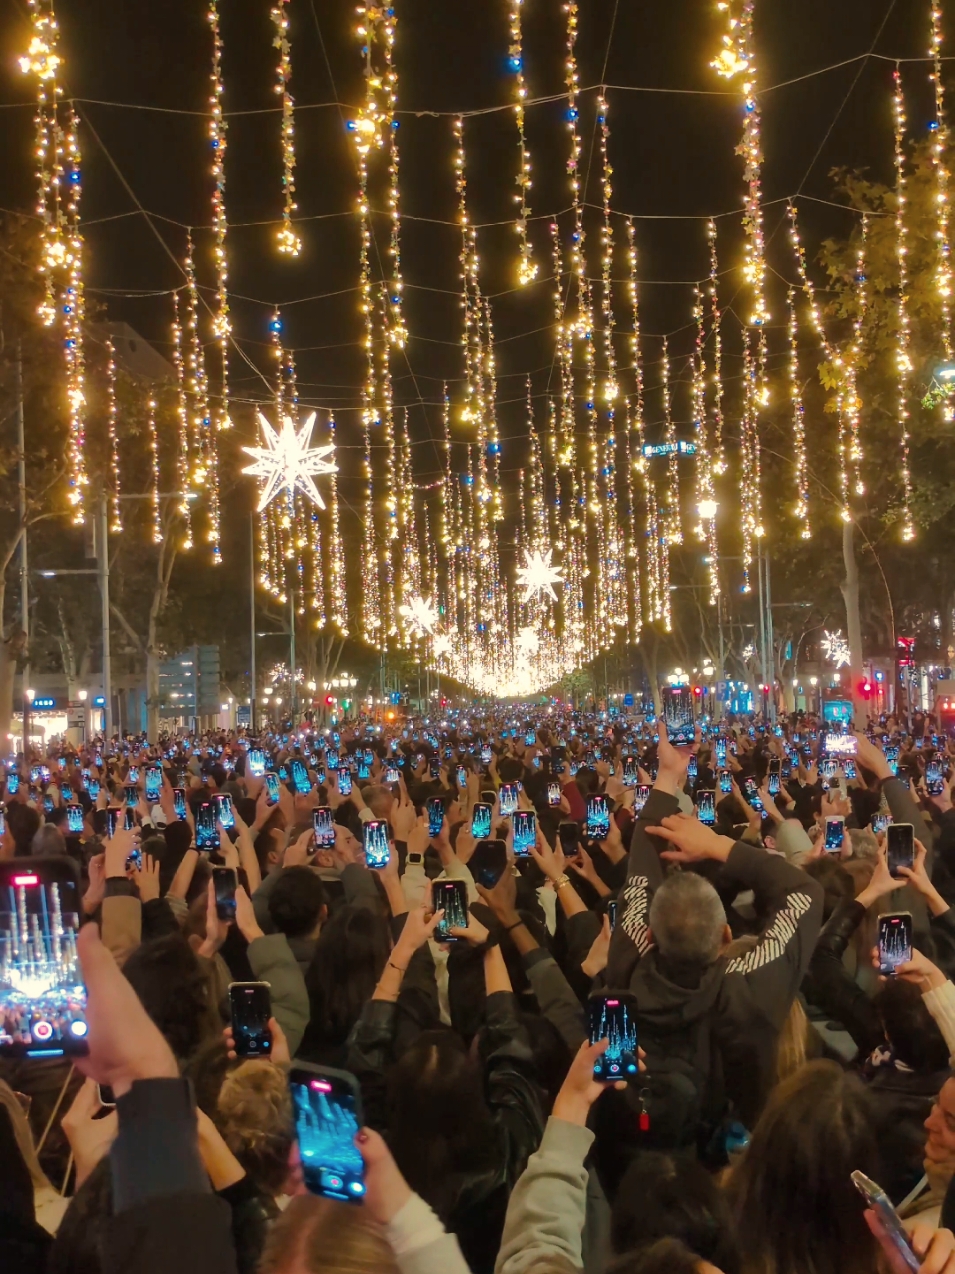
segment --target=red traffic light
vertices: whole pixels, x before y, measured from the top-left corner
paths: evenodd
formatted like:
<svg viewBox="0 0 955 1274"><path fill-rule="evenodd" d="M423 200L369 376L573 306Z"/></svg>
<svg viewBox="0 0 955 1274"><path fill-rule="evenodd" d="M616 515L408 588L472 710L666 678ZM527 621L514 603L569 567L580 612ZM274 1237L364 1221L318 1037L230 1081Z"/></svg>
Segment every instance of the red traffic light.
<svg viewBox="0 0 955 1274"><path fill-rule="evenodd" d="M863 697L868 698L873 692L874 687L868 678L864 678L859 685L859 691Z"/></svg>
<svg viewBox="0 0 955 1274"><path fill-rule="evenodd" d="M327 695L325 699L325 704L330 707L335 705L336 701L335 697L331 695Z"/></svg>
<svg viewBox="0 0 955 1274"><path fill-rule="evenodd" d="M697 685L693 687L693 694L697 696L701 696L703 692L702 687Z"/></svg>

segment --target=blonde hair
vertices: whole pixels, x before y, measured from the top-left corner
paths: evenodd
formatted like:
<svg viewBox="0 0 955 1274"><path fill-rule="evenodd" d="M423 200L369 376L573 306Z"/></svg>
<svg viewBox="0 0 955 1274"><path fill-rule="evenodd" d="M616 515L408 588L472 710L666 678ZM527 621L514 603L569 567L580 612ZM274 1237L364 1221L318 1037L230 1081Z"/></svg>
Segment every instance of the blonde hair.
<svg viewBox="0 0 955 1274"><path fill-rule="evenodd" d="M258 1268L259 1274L400 1274L398 1263L379 1225L369 1217L366 1210L346 1203L306 1195L295 1197L283 1214L270 1229Z"/></svg>
<svg viewBox="0 0 955 1274"><path fill-rule="evenodd" d="M216 1124L226 1143L256 1185L268 1194L280 1193L289 1171L289 1158L294 1139L292 1104L284 1072L268 1060L247 1060L225 1076L217 1102Z"/></svg>
<svg viewBox="0 0 955 1274"><path fill-rule="evenodd" d="M798 997L793 1000L788 1014L782 1025L776 1046L776 1082L783 1082L803 1067L811 1057L809 1049L813 1036L808 1018Z"/></svg>
<svg viewBox="0 0 955 1274"><path fill-rule="evenodd" d="M13 1089L4 1081L0 1079L0 1104L8 1110L18 1148L30 1173L34 1191L52 1188L46 1175L41 1168L36 1151L30 1126L22 1106Z"/></svg>

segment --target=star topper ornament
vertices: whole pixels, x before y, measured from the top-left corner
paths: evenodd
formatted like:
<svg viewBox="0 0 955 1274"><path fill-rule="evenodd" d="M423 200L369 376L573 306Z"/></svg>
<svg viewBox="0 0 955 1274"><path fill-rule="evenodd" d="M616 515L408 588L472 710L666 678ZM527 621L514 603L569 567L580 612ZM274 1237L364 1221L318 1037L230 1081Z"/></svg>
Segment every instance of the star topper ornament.
<svg viewBox="0 0 955 1274"><path fill-rule="evenodd" d="M439 621L439 615L431 600L416 596L411 599L410 603L399 606L399 613L405 618L412 630L422 635L432 633Z"/></svg>
<svg viewBox="0 0 955 1274"><path fill-rule="evenodd" d="M563 582L559 567L553 566L551 562L553 550L548 548L545 552L538 550L530 552L524 549L525 564L517 570L518 583L525 591L522 601L527 604L534 596L547 593L553 601L558 600L553 585Z"/></svg>
<svg viewBox="0 0 955 1274"><path fill-rule="evenodd" d="M276 495L284 489L290 502L297 489L322 509L326 507L314 481L316 476L338 472L334 460L328 458L334 451L334 443L318 447L309 446L317 413L311 413L297 432L290 416L284 416L280 432L276 432L263 414L259 411L258 419L265 445L260 447L243 447L244 451L254 459L255 463L245 468L244 473L265 479L265 484L261 491L257 512L263 511Z"/></svg>

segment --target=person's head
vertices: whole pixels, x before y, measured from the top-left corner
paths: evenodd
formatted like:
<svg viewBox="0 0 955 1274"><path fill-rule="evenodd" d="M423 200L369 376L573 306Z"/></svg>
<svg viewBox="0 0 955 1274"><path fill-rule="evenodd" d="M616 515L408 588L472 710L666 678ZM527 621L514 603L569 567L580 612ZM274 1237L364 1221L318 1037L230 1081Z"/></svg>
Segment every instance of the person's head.
<svg viewBox="0 0 955 1274"><path fill-rule="evenodd" d="M269 1231L258 1267L259 1274L399 1274L399 1267L393 1252L381 1229L371 1218L367 1209L310 1195L296 1196Z"/></svg>
<svg viewBox="0 0 955 1274"><path fill-rule="evenodd" d="M891 977L875 998L874 1005L879 1015L887 1039L897 1060L919 1073L930 1074L948 1069L949 1052L938 1026L925 1005L920 989L911 983Z"/></svg>
<svg viewBox="0 0 955 1274"><path fill-rule="evenodd" d="M394 796L390 789L382 784L371 784L363 791L363 799L376 820L388 821L394 805Z"/></svg>
<svg viewBox="0 0 955 1274"><path fill-rule="evenodd" d="M694 1253L720 1267L724 1274L735 1274L737 1261L728 1204L712 1177L697 1160L644 1151L634 1161L621 1180L612 1208L611 1243L615 1254L644 1250L664 1238L680 1240Z"/></svg>
<svg viewBox="0 0 955 1274"><path fill-rule="evenodd" d="M106 1154L98 1162L71 1200L60 1222L50 1253L46 1274L100 1274L102 1267L100 1252L106 1229L112 1220L113 1206L111 1167L110 1155Z"/></svg>
<svg viewBox="0 0 955 1274"><path fill-rule="evenodd" d="M291 1100L284 1072L268 1060L248 1060L227 1074L219 1094L215 1122L226 1143L246 1171L251 1182L264 1194L279 1195L289 1173L289 1157L295 1137Z"/></svg>
<svg viewBox="0 0 955 1274"><path fill-rule="evenodd" d="M807 1065L775 1087L752 1134L751 1144L730 1175L728 1195L744 1270L785 1274L869 1274L878 1267L877 1246L863 1218L863 1207L850 1175L857 1169L878 1182L881 1175L874 1113L869 1096L860 1080L831 1061L816 1061Z"/></svg>
<svg viewBox="0 0 955 1274"><path fill-rule="evenodd" d="M700 1258L677 1239L665 1238L657 1241L649 1247L614 1258L606 1267L606 1274L727 1274L727 1272ZM563 1265L557 1267L554 1274L562 1274Z"/></svg>
<svg viewBox="0 0 955 1274"><path fill-rule="evenodd" d="M32 842L42 822L39 812L34 808L21 802L11 802L7 808L7 828L14 841L14 853L17 857L30 855Z"/></svg>
<svg viewBox="0 0 955 1274"><path fill-rule="evenodd" d="M306 975L311 1012L307 1038L317 1031L327 1040L343 1044L363 1006L371 996L388 958L391 942L387 923L379 913L350 903L337 908L322 927L316 943L315 953Z"/></svg>
<svg viewBox="0 0 955 1274"><path fill-rule="evenodd" d="M713 963L731 938L723 905L714 887L701 876L693 872L679 872L667 877L654 895L650 908L649 921L654 942L662 955L681 964L704 967Z"/></svg>
<svg viewBox="0 0 955 1274"><path fill-rule="evenodd" d="M280 865L286 842L284 822L284 816L277 806L268 821L255 838L254 849L263 876Z"/></svg>
<svg viewBox="0 0 955 1274"><path fill-rule="evenodd" d="M211 1001L210 985L196 955L183 935L175 933L142 944L129 955L123 967L124 974L135 990L148 1015L159 1028L178 1059L187 1059L206 1038L218 1032L218 1013Z"/></svg>
<svg viewBox="0 0 955 1274"><path fill-rule="evenodd" d="M942 1172L950 1176L955 1172L955 1077L951 1077L943 1084L925 1124L927 1135L925 1150L926 1167L931 1165L936 1172Z"/></svg>
<svg viewBox="0 0 955 1274"><path fill-rule="evenodd" d="M316 937L327 915L326 893L320 877L311 868L304 866L292 866L283 870L268 899L269 915L277 930L289 938Z"/></svg>
<svg viewBox="0 0 955 1274"><path fill-rule="evenodd" d="M31 843L31 855L36 856L63 855L67 853L66 843L62 833L53 823L44 823L36 832Z"/></svg>

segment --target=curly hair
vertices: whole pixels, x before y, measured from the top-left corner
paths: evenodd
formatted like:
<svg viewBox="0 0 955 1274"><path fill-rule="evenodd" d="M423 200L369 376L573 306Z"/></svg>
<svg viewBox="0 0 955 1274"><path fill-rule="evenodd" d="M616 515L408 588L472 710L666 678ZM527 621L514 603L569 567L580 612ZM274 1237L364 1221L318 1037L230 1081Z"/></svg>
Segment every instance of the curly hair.
<svg viewBox="0 0 955 1274"><path fill-rule="evenodd" d="M269 1061L252 1059L245 1062L227 1074L219 1094L215 1122L227 1145L245 1169L251 1181L264 1193L275 1195L280 1193L289 1171L289 1156L294 1140L292 1105L285 1074Z"/></svg>

